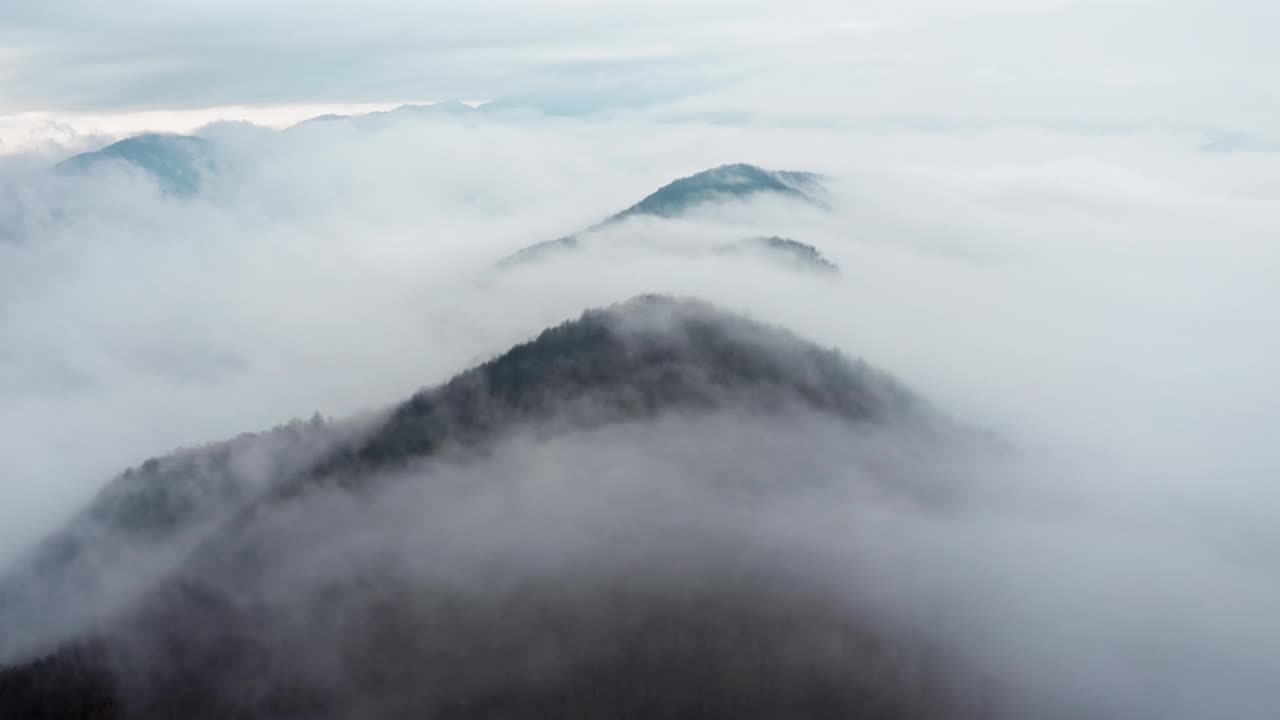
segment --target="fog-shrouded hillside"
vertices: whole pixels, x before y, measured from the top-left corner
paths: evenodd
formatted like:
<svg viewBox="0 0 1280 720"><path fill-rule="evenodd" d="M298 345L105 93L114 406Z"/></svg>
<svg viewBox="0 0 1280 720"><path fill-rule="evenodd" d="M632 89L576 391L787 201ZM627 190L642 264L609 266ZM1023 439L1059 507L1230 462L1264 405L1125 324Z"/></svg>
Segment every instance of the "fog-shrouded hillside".
<svg viewBox="0 0 1280 720"><path fill-rule="evenodd" d="M112 482L70 529L41 548L17 579L29 586L53 575L60 591L102 583L91 572L126 573L135 561L156 569L133 575L134 595L67 624L55 604L43 613L0 603L0 621L48 625L45 652L11 654L0 676L0 700L32 717L226 718L585 716L605 707L625 717L775 716L795 713L894 718L978 716L997 697L957 662L945 641L909 636L869 600L846 587L845 569L830 576L824 540L784 518L805 505L854 492L888 493L912 504L948 503L962 489L945 485L943 467L993 443L983 435L960 429L886 375L790 334L696 302L647 295L567 322L357 427L314 420L148 462ZM161 563L153 542L190 551ZM717 438L713 445L682 443L691 434ZM912 462L890 462L905 451Z"/></svg>
<svg viewBox="0 0 1280 720"><path fill-rule="evenodd" d="M767 170L744 162L717 167L672 181L626 209L609 216L592 227L578 233L531 245L499 261L499 267L509 267L551 258L564 252L581 248L590 235L633 218L676 219L707 205L735 201L745 201L760 197L775 197L817 207L823 207L826 192L821 175L808 172Z"/></svg>
<svg viewBox="0 0 1280 720"><path fill-rule="evenodd" d="M510 268L553 257L567 251L584 248L584 243L603 230L635 218L674 220L716 203L745 202L765 196L822 208L828 193L822 175L809 172L768 170L745 163L726 164L672 181L631 206L578 233L528 246L500 260L498 266ZM78 154L56 165L58 174L81 176L114 168L141 173L165 193L180 196L191 196L199 192L227 161L218 159L217 144L206 137L152 133L127 138L95 151ZM741 240L708 248L712 256L749 255L789 269L838 271L838 267L813 246L787 238L769 236ZM389 110L351 116L330 114L314 117L290 128L296 130L331 123L349 123L364 131L382 130L402 122L480 116L483 110L454 100L425 105L405 105Z"/></svg>
<svg viewBox="0 0 1280 720"><path fill-rule="evenodd" d="M73 156L57 165L58 172L65 174L84 174L112 167L123 167L142 172L155 181L163 191L181 195L189 195L198 191L205 179L216 167L212 143L202 137L153 133L140 135L121 140L102 149Z"/></svg>
<svg viewBox="0 0 1280 720"><path fill-rule="evenodd" d="M813 173L794 171L772 171L744 163L738 163L718 167L676 180L661 188L634 205L606 219L605 223L618 222L632 216L645 215L670 218L678 216L702 204L730 199L741 199L763 194L772 194L821 205L819 195L822 191L821 176Z"/></svg>
<svg viewBox="0 0 1280 720"><path fill-rule="evenodd" d="M248 433L227 442L178 451L168 456L150 459L109 482L67 526L38 545L0 580L0 614L9 630L0 641L0 661L8 665L23 658L48 652L49 643L93 625L137 598L139 592L180 565L188 552L212 531L284 477L299 473L310 467L342 437L356 432L363 421L325 422L318 415L306 422L295 421L264 433Z"/></svg>
<svg viewBox="0 0 1280 720"><path fill-rule="evenodd" d="M208 137L175 133L147 132L119 140L99 149L77 154L58 163L54 171L63 176L83 176L115 169L138 173L156 184L162 192L181 197L193 196L201 191L210 179L224 169L228 158L221 157L219 144ZM474 107L458 101L446 101L420 105L407 104L388 110L352 115L325 114L311 118L287 129L302 129L319 124L343 122L368 131L382 129L398 123L433 118L457 118L479 113Z"/></svg>
<svg viewBox="0 0 1280 720"><path fill-rule="evenodd" d="M768 260L777 260L797 269L827 273L840 273L839 266L827 258L814 246L788 238L769 236L748 239L715 247L713 251L719 254L756 257Z"/></svg>

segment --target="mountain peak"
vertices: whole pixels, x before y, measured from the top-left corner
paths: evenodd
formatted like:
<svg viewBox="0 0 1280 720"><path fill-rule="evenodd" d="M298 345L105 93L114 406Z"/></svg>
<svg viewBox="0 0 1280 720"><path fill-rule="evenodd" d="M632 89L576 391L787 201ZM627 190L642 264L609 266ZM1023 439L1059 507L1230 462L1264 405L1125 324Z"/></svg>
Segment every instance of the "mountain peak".
<svg viewBox="0 0 1280 720"><path fill-rule="evenodd" d="M200 188L204 177L214 166L212 155L213 144L202 137L164 133L147 133L120 140L99 150L76 155L58 164L54 170L61 174L81 174L114 163L123 163L142 171L155 179L164 191L182 195L192 194Z"/></svg>
<svg viewBox="0 0 1280 720"><path fill-rule="evenodd" d="M744 200L759 196L769 195L795 200L819 207L826 207L820 196L824 191L823 176L809 172L768 170L745 162L719 166L677 179L660 188L630 207L607 217L592 227L574 234L528 246L498 261L498 267L509 267L544 259L582 247L581 237L634 217L678 218L706 204L734 200Z"/></svg>
<svg viewBox="0 0 1280 720"><path fill-rule="evenodd" d="M744 162L723 165L675 180L659 189L631 207L606 219L605 223L615 222L637 215L648 215L666 218L677 217L704 203L744 198L765 194L772 194L821 205L815 193L821 186L822 176L813 173L792 171L771 171Z"/></svg>
<svg viewBox="0 0 1280 720"><path fill-rule="evenodd" d="M783 329L765 325L699 300L661 295L643 295L605 308L590 310L433 389L423 391L394 410L383 427L356 445L338 450L312 477L331 474L345 467L379 466L453 447L472 446L511 425L535 422L554 416L566 423L595 425L647 417L672 409L697 410L732 405L758 408L805 407L853 422L892 422L920 409L910 392L889 377L835 351L823 349Z"/></svg>
<svg viewBox="0 0 1280 720"><path fill-rule="evenodd" d="M818 584L796 589L795 564L747 551L734 539L652 531L670 513L700 514L681 500L646 519L628 509L583 538L587 551L604 542L603 572L558 543L559 515L522 526L520 502L538 503L521 476L527 457L497 468L485 464L533 435L540 447L574 436L586 442L557 460L574 483L574 506L588 495L609 506L616 498L588 464L570 471L584 453L616 447L598 433L623 432L647 452L663 452L644 433L709 421L721 446L697 451L696 463L717 494L725 475L773 458L755 442L812 419L834 435L795 431L794 442L815 444L786 454L802 466L825 443L858 443L872 428L889 430L904 443L932 421L929 409L888 376L793 334L697 300L644 294L558 325L435 388L422 391L358 431L336 434L320 419L142 464L101 497L110 511L83 513L73 542L32 575L5 578L0 591L0 626L26 631L33 625L58 633L43 658L0 668L0 694L18 715L57 708L58 717L220 718L315 717L557 717L590 715L599 681L609 682L612 707L653 707L638 716L702 717L706 712L658 712L669 704L707 709L714 716L755 717L736 711L799 694L838 700L842 709L867 708L865 693L837 691L851 680L870 682L859 642L818 680L793 658L798 621L827 649L833 632L855 637L875 629L833 604L815 603ZM511 549L546 548L516 565L447 527L455 513L480 535L518 530ZM745 652L754 659L732 687L685 678L685 668L737 667ZM737 487L788 496L800 489L790 466ZM489 467L479 482L501 501L478 517L457 490L476 489L476 468ZM235 456L256 449L280 459L251 484L236 476L247 466ZM101 591L119 578L139 588L106 610ZM484 582L463 594L454 570L475 571ZM634 473L636 497L646 497L658 479ZM416 501L406 528L384 513ZM612 531L646 530L627 545L609 544ZM690 632L706 633L708 643L668 643ZM759 702L740 704L740 688L760 689ZM443 540L412 538L424 526ZM80 617L68 617L68 601L80 602ZM588 509L575 517L589 527L595 515ZM549 656L565 671L544 673ZM881 689L879 702L895 702L892 690ZM191 501L215 508L191 514ZM672 566L656 557L688 558ZM692 590L708 601L688 603ZM437 682L424 695L423 677Z"/></svg>

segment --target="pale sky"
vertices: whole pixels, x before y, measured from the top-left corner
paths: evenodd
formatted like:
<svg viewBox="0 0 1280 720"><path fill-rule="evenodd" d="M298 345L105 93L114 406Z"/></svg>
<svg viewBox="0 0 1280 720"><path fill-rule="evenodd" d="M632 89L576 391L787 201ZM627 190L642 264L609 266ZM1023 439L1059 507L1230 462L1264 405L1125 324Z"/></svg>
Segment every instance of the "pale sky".
<svg viewBox="0 0 1280 720"><path fill-rule="evenodd" d="M134 0L112 3L83 0L3 3L0 7L0 138L10 147L58 132L59 122L79 131L185 127L205 118L242 119L277 124L315 110L384 106L426 99L528 97L559 112L668 110L675 113L735 112L831 123L881 123L936 127L1032 126L1093 132L1168 129L1263 135L1280 124L1280 92L1270 74L1280 61L1273 34L1280 21L1277 3L1264 0L798 0L784 4L759 0L624 0L606 3L571 0L466 1L347 0ZM194 115L132 115L125 112L194 110Z"/></svg>

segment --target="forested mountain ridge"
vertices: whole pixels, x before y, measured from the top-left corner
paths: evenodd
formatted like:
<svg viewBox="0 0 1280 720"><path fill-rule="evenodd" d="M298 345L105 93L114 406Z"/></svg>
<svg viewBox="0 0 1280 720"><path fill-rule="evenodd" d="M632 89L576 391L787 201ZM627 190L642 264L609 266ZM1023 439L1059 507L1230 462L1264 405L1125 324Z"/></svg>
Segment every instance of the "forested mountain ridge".
<svg viewBox="0 0 1280 720"><path fill-rule="evenodd" d="M685 530L657 531L667 520L619 515L585 546L559 546L563 523L518 518L558 510L527 493L523 462L459 482L501 461L513 438L552 448L570 442L564 482L580 483L580 501L614 515L617 498L573 465L614 445L639 459L637 479L662 466L664 426L714 427L718 442L689 457L710 500L725 473L759 474L779 499L801 491L796 479L770 471L769 438L798 422L813 423L853 447L875 431L908 438L923 454L954 441L951 424L889 376L792 334L693 300L644 295L545 330L535 338L353 427L318 420L150 461L117 479L85 514L104 527L120 526L124 557L147 558L132 537L168 538L210 516L218 519L195 536L194 547L122 606L97 615L40 660L0 670L0 706L47 718L316 718L413 716L435 718L563 717L605 707L626 717L773 716L790 713L893 718L927 717L936 704L958 711L944 684L903 674L868 619L852 613L815 577L768 554L734 552L742 541L699 527L701 510L677 503L669 511L696 523ZM245 454L279 448L281 455L244 478ZM616 535L631 539L596 561L588 559ZM467 535L486 529L502 540L497 546ZM120 542L108 532L93 537L99 543ZM648 496L643 482L622 487Z"/></svg>

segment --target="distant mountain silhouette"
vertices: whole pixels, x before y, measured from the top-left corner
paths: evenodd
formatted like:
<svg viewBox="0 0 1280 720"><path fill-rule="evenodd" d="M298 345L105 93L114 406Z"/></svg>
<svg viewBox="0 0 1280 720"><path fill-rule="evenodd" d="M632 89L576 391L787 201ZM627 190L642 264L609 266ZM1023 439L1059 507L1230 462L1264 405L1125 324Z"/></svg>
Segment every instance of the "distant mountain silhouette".
<svg viewBox="0 0 1280 720"><path fill-rule="evenodd" d="M411 113L421 113L425 112L435 114L468 115L475 113L477 108L457 100L448 100L429 104L409 104L403 105L388 112ZM372 113L376 115L380 113Z"/></svg>
<svg viewBox="0 0 1280 720"><path fill-rule="evenodd" d="M1280 144L1269 141L1265 139L1241 133L1220 134L1213 140L1203 145L1198 149L1202 152L1225 154L1236 153L1273 153L1280 152Z"/></svg>
<svg viewBox="0 0 1280 720"><path fill-rule="evenodd" d="M789 333L692 301L648 295L568 321L354 429L314 420L149 462L114 481L77 522L94 522L101 534L63 533L102 544L130 538L106 573L153 562L155 547L184 534L204 539L127 607L79 629L62 649L0 670L0 707L15 718L339 718L343 717L552 718L603 715L638 718L825 716L895 718L964 717L942 684L898 668L894 654L858 616L784 565L700 540L657 565L642 547L634 561L620 548L617 570L540 576L536 567L492 570L492 590L466 590L447 577L407 575L354 551L359 537L382 531L370 509L380 494L432 483L441 468L481 462L499 441L521 431L548 438L650 423L660 417L770 417L798 410L823 419L852 442L870 428L897 429L926 452L960 438L954 427L891 377ZM17 580L36 583L92 549L73 541ZM58 627L57 606L45 611L0 604L0 626L39 621ZM305 592L307 567L322 559L339 576ZM357 541L349 557L330 557L321 539L337 536ZM651 541L676 551L685 540L657 533ZM702 553L738 559L703 564Z"/></svg>
<svg viewBox="0 0 1280 720"><path fill-rule="evenodd" d="M189 195L199 190L205 178L215 167L212 142L199 137L171 134L143 134L117 142L99 150L74 156L58 164L55 170L63 174L77 174L89 172L108 165L119 164L140 170L154 179L164 191L182 195Z"/></svg>
<svg viewBox="0 0 1280 720"><path fill-rule="evenodd" d="M477 108L457 100L450 100L428 104L405 104L389 110L350 115L334 114L327 114L307 119L292 126L289 131L321 123L348 122L358 127L367 128L381 128L407 119L439 117L460 117L475 116L480 113Z"/></svg>
<svg viewBox="0 0 1280 720"><path fill-rule="evenodd" d="M510 268L551 259L561 255L581 248L583 245L578 235L570 235L552 240L539 242L519 250L499 260L497 264L498 268Z"/></svg>
<svg viewBox="0 0 1280 720"><path fill-rule="evenodd" d="M584 236L634 217L678 218L699 207L716 202L747 199L767 195L791 199L817 206L824 206L822 176L806 172L766 170L753 165L740 163L721 166L676 180L660 188L629 208L609 216L599 223L579 233L531 245L499 261L499 266L512 266L546 259L581 247Z"/></svg>
<svg viewBox="0 0 1280 720"><path fill-rule="evenodd" d="M821 188L821 176L813 173L789 171L769 171L750 164L739 163L718 167L676 180L661 188L631 207L606 219L605 224L618 222L630 217L641 215L669 218L678 217L703 204L731 199L743 199L764 194L770 194L822 205L817 193Z"/></svg>
<svg viewBox="0 0 1280 720"><path fill-rule="evenodd" d="M825 257L821 252L811 245L787 238L772 236L752 238L720 246L714 249L716 253L724 255L755 255L783 261L799 269L818 271L828 273L840 273L839 266Z"/></svg>

